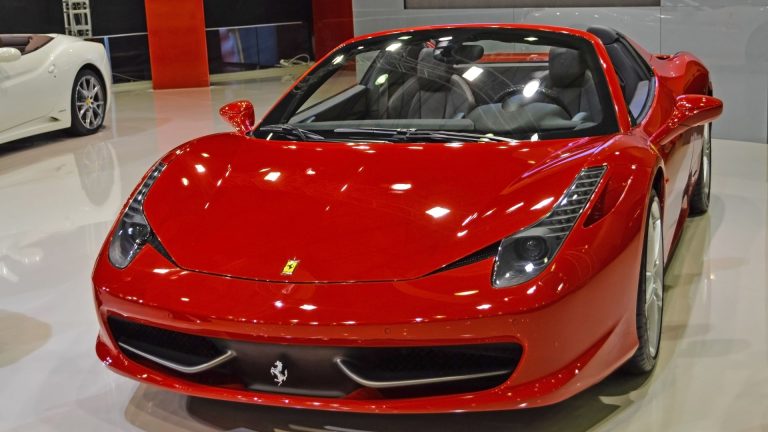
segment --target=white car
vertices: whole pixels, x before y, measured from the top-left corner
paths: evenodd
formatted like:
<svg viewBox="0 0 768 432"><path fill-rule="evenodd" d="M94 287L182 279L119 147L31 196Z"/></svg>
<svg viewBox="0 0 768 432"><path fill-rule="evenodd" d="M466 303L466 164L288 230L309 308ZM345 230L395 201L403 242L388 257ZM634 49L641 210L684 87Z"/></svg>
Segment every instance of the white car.
<svg viewBox="0 0 768 432"><path fill-rule="evenodd" d="M109 101L111 81L111 68L103 45L64 35L50 34L40 34L10 35L0 34L0 143L55 130L68 128L73 135L84 135L95 133L103 124Z"/></svg>

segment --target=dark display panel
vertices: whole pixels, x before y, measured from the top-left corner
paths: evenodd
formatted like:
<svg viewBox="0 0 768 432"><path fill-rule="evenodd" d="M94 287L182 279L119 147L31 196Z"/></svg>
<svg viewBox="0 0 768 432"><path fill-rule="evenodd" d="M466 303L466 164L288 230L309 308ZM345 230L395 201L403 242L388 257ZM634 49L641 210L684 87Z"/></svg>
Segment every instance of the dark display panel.
<svg viewBox="0 0 768 432"><path fill-rule="evenodd" d="M312 9L310 0L285 0L273 1L251 0L204 0L204 9L207 28L246 26L257 24L267 24L284 22L301 21L309 24L312 19Z"/></svg>
<svg viewBox="0 0 768 432"><path fill-rule="evenodd" d="M520 8L575 7L630 7L661 6L661 0L404 0L406 9L454 9L477 8Z"/></svg>
<svg viewBox="0 0 768 432"><path fill-rule="evenodd" d="M64 33L64 24L62 4L61 0L0 0L0 33Z"/></svg>
<svg viewBox="0 0 768 432"><path fill-rule="evenodd" d="M136 81L151 80L151 70L149 56L148 38L146 34L111 37L99 37L91 38L88 40L104 44L109 56L112 70L113 80L114 83L120 83Z"/></svg>
<svg viewBox="0 0 768 432"><path fill-rule="evenodd" d="M209 69L211 74L268 68L276 66L282 59L290 59L302 54L311 55L309 26L304 23L281 25L264 25L241 28L234 28L206 31Z"/></svg>
<svg viewBox="0 0 768 432"><path fill-rule="evenodd" d="M97 36L133 33L145 33L147 30L144 0L90 0L92 26L93 34Z"/></svg>

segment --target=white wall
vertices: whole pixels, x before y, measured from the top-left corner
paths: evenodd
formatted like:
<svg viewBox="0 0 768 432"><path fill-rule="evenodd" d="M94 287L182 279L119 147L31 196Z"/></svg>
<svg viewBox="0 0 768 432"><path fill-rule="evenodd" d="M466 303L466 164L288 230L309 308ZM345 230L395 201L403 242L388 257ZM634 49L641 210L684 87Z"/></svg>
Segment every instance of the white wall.
<svg viewBox="0 0 768 432"><path fill-rule="evenodd" d="M359 35L381 30L417 25L483 22L516 22L553 24L583 28L597 24L611 26L631 37L653 52L673 53L682 50L689 50L702 59L711 72L716 96L724 100L725 106L724 114L712 129L715 137L764 143L768 141L768 0L662 0L659 7L472 9L404 10L404 0L353 0L355 33Z"/></svg>

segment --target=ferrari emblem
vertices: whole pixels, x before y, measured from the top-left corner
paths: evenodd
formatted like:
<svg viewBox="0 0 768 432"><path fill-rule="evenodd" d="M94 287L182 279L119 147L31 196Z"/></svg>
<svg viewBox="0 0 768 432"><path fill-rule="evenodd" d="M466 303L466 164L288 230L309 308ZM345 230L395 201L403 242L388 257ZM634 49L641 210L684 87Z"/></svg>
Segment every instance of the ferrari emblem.
<svg viewBox="0 0 768 432"><path fill-rule="evenodd" d="M284 382L287 380L288 373L287 368L283 371L283 365L281 361L276 361L274 365L270 370L270 374L275 377L274 381L280 386Z"/></svg>
<svg viewBox="0 0 768 432"><path fill-rule="evenodd" d="M288 260L283 269L281 274L284 275L292 275L298 265L300 261L295 259L290 259L292 260Z"/></svg>

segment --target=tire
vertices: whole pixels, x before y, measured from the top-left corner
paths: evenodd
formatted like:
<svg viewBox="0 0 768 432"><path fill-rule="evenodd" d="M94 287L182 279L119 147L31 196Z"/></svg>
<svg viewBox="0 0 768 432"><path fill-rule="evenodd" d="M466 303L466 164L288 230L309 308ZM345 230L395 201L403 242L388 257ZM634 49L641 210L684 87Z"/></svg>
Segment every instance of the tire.
<svg viewBox="0 0 768 432"><path fill-rule="evenodd" d="M649 200L643 250L638 286L638 297L636 309L636 328L639 345L636 351L623 367L625 371L634 374L644 374L650 372L655 366L657 360L660 345L663 310L664 255L662 214L660 202L656 193L652 190Z"/></svg>
<svg viewBox="0 0 768 432"><path fill-rule="evenodd" d="M712 125L711 123L704 126L703 141L700 163L699 174L690 199L690 214L694 216L705 214L708 210L710 201L712 156L711 151L711 129Z"/></svg>
<svg viewBox="0 0 768 432"><path fill-rule="evenodd" d="M93 134L99 130L103 124L105 116L106 100L105 86L102 79L93 71L89 69L81 69L76 76L72 88L70 105L71 111L71 125L68 131L74 135L80 136Z"/></svg>

